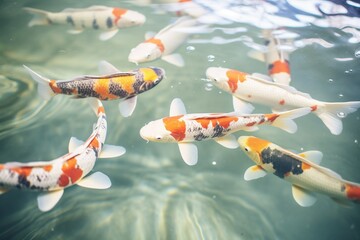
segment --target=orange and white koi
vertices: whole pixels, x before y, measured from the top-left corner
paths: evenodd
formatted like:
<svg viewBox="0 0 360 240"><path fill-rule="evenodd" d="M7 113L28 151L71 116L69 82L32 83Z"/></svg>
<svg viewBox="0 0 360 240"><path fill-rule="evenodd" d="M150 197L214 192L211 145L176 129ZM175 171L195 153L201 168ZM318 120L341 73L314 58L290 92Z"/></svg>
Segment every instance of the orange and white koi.
<svg viewBox="0 0 360 240"><path fill-rule="evenodd" d="M138 95L154 87L163 79L165 72L163 69L154 67L142 68L127 72L121 72L109 63L105 61L101 61L98 68L106 75L96 76L82 76L69 80L63 80L57 81L48 79L41 76L29 68L24 66L31 76L38 84L38 91L40 95L47 100L54 95L61 94L71 95L78 98L94 97L103 100L109 100L124 99L124 101L120 102L119 107L121 114L126 117L130 116L135 109Z"/></svg>
<svg viewBox="0 0 360 240"><path fill-rule="evenodd" d="M119 28L123 28L141 25L147 20L144 15L138 12L126 9L103 6L92 6L87 8L81 9L69 8L57 13L31 8L24 8L24 10L34 15L34 18L29 23L30 27L37 25L64 24L70 24L74 29L68 32L74 34L81 33L86 28L100 29L107 31L100 35L100 40L107 40L113 37L117 33Z"/></svg>
<svg viewBox="0 0 360 240"><path fill-rule="evenodd" d="M360 184L351 182L344 180L336 173L329 169L318 165L322 158L323 154L318 151L310 151L298 154L286 150L275 144L265 140L251 136L241 136L238 140L240 147L250 159L254 161L256 165L248 168L245 173L244 177L247 181L263 177L268 173L272 173L277 176L291 183L292 185L292 194L296 202L303 207L307 207L313 205L316 200L315 192L327 195L339 203L346 205L350 201L360 203Z"/></svg>
<svg viewBox="0 0 360 240"><path fill-rule="evenodd" d="M72 137L69 144L69 153L54 160L50 161L22 163L18 162L9 162L4 164L0 164L0 192L3 193L13 188L41 191L43 193L39 195L37 200L40 211L49 211L55 206L62 196L65 188L69 187L75 184L84 187L96 189L108 189L111 185L111 181L106 175L100 172L96 172L89 176L87 176L94 167L97 158L104 158L117 157L123 155L125 151L124 147L109 145L104 145L107 129L107 123L104 108L100 101L96 99L91 99L90 102L98 118L97 122L90 137L84 142Z"/></svg>
<svg viewBox="0 0 360 240"><path fill-rule="evenodd" d="M290 39L284 39L277 37L279 36L274 35L272 31L266 30L263 35L265 39L265 44L264 51L259 51L253 50L248 53L249 56L256 59L266 63L268 68L268 73L272 80L278 83L289 85L291 81L290 69L289 58L289 52L283 49L282 46L286 44Z"/></svg>
<svg viewBox="0 0 360 240"><path fill-rule="evenodd" d="M251 113L254 109L251 103L261 104L272 107L273 112L282 111L302 107L311 107L313 113L320 118L332 134L339 135L342 131L342 119L348 114L356 111L360 106L360 101L342 102L325 102L314 99L308 94L299 91L292 87L266 80L256 75L251 75L247 73L231 69L214 67L209 67L206 72L207 78L211 80L214 85L223 90L232 94L233 96L233 105L236 110L245 113Z"/></svg>
<svg viewBox="0 0 360 240"><path fill-rule="evenodd" d="M172 54L187 38L191 34L185 30L186 28L194 26L197 22L196 20L188 17L182 17L172 24L164 28L152 37L148 37L146 41L138 45L132 49L128 57L128 60L137 64L154 60L161 57L161 59L175 65L180 67L184 66L184 62L182 56L179 54Z"/></svg>
<svg viewBox="0 0 360 240"><path fill-rule="evenodd" d="M227 148L238 148L238 143L232 133L242 130L249 131L257 130L258 126L265 125L271 125L282 129L293 134L297 130L297 126L293 119L304 115L310 112L310 108L304 108L276 114L240 114L235 112L229 113L210 113L186 114L185 106L179 98L175 98L172 102L170 108L170 116L149 122L148 124L141 128L140 133L141 137L147 141L162 142L167 142L178 143L181 155L184 161L189 165L193 165L197 163L198 156L196 147L192 142L212 139Z"/></svg>

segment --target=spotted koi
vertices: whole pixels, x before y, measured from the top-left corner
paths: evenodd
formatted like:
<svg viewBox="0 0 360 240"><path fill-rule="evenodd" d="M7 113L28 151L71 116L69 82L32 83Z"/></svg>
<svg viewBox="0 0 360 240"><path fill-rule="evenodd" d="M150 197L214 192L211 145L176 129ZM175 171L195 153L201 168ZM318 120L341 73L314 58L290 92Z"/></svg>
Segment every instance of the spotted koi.
<svg viewBox="0 0 360 240"><path fill-rule="evenodd" d="M326 168L319 165L322 157L322 153L318 151L310 151L298 154L286 150L277 145L266 140L250 136L241 136L238 140L240 147L250 159L254 161L256 165L247 169L244 176L245 180L250 180L259 178L264 176L268 173L271 173L282 179L286 180L292 184L292 193L295 200L300 206L307 207L313 205L316 200L314 193L315 192L327 195L339 203L346 204L348 200L360 203L360 184L351 182L344 180L336 173Z"/></svg>
<svg viewBox="0 0 360 240"><path fill-rule="evenodd" d="M344 102L325 102L314 99L308 94L299 91L292 87L266 80L257 75L251 75L247 73L232 69L213 67L209 67L206 72L207 78L211 80L214 85L223 90L233 95L233 105L236 111L239 111L245 113L251 113L254 108L251 103L264 104L262 105L270 106L274 112L305 107L310 107L313 113L322 120L326 127L330 130L332 134L339 135L342 131L342 119L348 114L356 111L360 106L360 101Z"/></svg>
<svg viewBox="0 0 360 240"><path fill-rule="evenodd" d="M11 162L0 164L0 185L1 193L14 188L38 191L44 192L38 198L38 206L41 211L48 211L52 209L60 199L65 188L69 187L75 184L84 187L98 189L105 189L111 187L111 181L106 175L100 172L96 172L89 176L86 176L93 170L97 157L117 157L125 154L125 148L118 146L104 145L107 129L107 123L104 108L100 101L93 98L90 102L98 118L96 125L90 137L84 142L73 137L70 141L69 146L69 153L51 161L22 163L18 162Z"/></svg>
<svg viewBox="0 0 360 240"><path fill-rule="evenodd" d="M231 113L209 113L187 114L183 102L179 99L174 99L171 104L170 110L171 114L167 117L153 121L141 128L140 133L141 137L147 141L162 142L167 142L178 143L181 148L186 148L186 145L192 142L207 140L211 139L228 148L238 148L238 143L232 133L242 130L256 130L258 126L265 125L271 125L292 133L296 131L296 124L292 119L302 116L310 112L310 108L299 109L286 112L270 114L240 114L235 112ZM197 160L197 153L191 153L191 156L186 156L186 150L180 149L182 155L185 162L191 165L195 164Z"/></svg>
<svg viewBox="0 0 360 240"><path fill-rule="evenodd" d="M126 9L101 6L91 6L91 7L80 9L69 8L57 13L31 8L24 8L24 10L35 16L29 23L30 27L37 25L64 24L70 24L74 29L68 32L73 34L82 32L86 28L100 29L107 31L100 35L100 40L107 40L113 37L117 33L119 28L123 28L142 25L146 20L145 16L138 12Z"/></svg>
<svg viewBox="0 0 360 240"><path fill-rule="evenodd" d="M110 100L123 99L119 106L121 114L126 117L130 116L134 110L136 105L137 95L147 91L153 88L162 80L165 75L165 71L163 69L154 67L141 68L128 72L121 72L109 63L105 61L101 61L99 69L105 69L104 75L98 76L83 76L68 80L63 80L57 81L48 79L41 76L29 68L24 66L34 80L39 83L38 86L38 92L43 98L48 99L55 95L60 94L71 95L78 98L94 97L103 100Z"/></svg>

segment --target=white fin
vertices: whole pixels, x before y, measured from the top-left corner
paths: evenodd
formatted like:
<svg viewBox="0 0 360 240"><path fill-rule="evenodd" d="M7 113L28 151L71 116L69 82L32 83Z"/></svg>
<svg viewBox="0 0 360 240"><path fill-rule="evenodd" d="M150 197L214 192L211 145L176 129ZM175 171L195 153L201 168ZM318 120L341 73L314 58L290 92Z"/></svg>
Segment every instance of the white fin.
<svg viewBox="0 0 360 240"><path fill-rule="evenodd" d="M135 109L137 101L137 96L133 96L135 97L132 97L120 102L119 104L119 108L120 112L123 117L127 117L131 116L133 112Z"/></svg>
<svg viewBox="0 0 360 240"><path fill-rule="evenodd" d="M44 193L40 194L37 198L38 207L41 211L45 212L50 210L58 203L62 196L64 191L64 189L60 189L62 190L58 190Z"/></svg>
<svg viewBox="0 0 360 240"><path fill-rule="evenodd" d="M260 78L266 80L270 82L274 82L274 80L269 76L264 74L258 73L254 73L250 75L256 78Z"/></svg>
<svg viewBox="0 0 360 240"><path fill-rule="evenodd" d="M343 129L341 118L345 118L347 114L357 111L357 110L360 106L360 101L353 101L355 102L333 103L326 103L324 108L319 109L319 110L314 112L323 122L333 135L339 135L342 131L342 127Z"/></svg>
<svg viewBox="0 0 360 240"><path fill-rule="evenodd" d="M126 149L125 148L121 146L111 145L105 144L103 147L99 156L99 158L112 158L121 156L126 153Z"/></svg>
<svg viewBox="0 0 360 240"><path fill-rule="evenodd" d="M73 34L74 35L82 33L84 30L85 29L79 28L75 29L70 29L67 31L69 34Z"/></svg>
<svg viewBox="0 0 360 240"><path fill-rule="evenodd" d="M298 108L300 109L296 109L285 112L279 113L279 117L275 119L275 121L271 124L274 126L282 129L290 133L294 133L297 131L297 127L296 123L291 119L294 119L303 116L311 112L311 108Z"/></svg>
<svg viewBox="0 0 360 240"><path fill-rule="evenodd" d="M170 107L170 111L169 115L172 116L182 115L186 114L186 110L185 106L183 102L180 98L174 98L171 103Z"/></svg>
<svg viewBox="0 0 360 240"><path fill-rule="evenodd" d="M87 98L87 100L90 106L94 113L98 116L99 113L98 112L99 108L103 106L100 100L96 98L93 97L89 98L91 97ZM93 124L93 129L95 129L96 125L96 123Z"/></svg>
<svg viewBox="0 0 360 240"><path fill-rule="evenodd" d="M300 187L293 185L292 186L292 193L293 197L298 204L303 207L309 207L313 205L316 201L317 200L314 194L314 193L311 192Z"/></svg>
<svg viewBox="0 0 360 240"><path fill-rule="evenodd" d="M181 55L177 53L173 54L167 55L165 55L160 58L165 61L178 67L184 67L185 64L183 59Z"/></svg>
<svg viewBox="0 0 360 240"><path fill-rule="evenodd" d="M83 144L84 144L84 141L82 141L74 137L71 137L69 142L68 149L69 152L73 152L79 147Z"/></svg>
<svg viewBox="0 0 360 240"><path fill-rule="evenodd" d="M8 188L0 187L0 195L5 193L9 191L9 189Z"/></svg>
<svg viewBox="0 0 360 240"><path fill-rule="evenodd" d="M178 145L182 158L186 164L191 165L189 166L194 165L197 163L198 159L198 151L196 145L191 143L179 143Z"/></svg>
<svg viewBox="0 0 360 240"><path fill-rule="evenodd" d="M118 31L118 29L114 29L114 30L104 32L100 34L99 39L103 41L109 40L110 39L115 36Z"/></svg>
<svg viewBox="0 0 360 240"><path fill-rule="evenodd" d="M235 111L240 113L243 114L250 114L255 109L253 105L242 100L233 96L232 98L233 100L233 107Z"/></svg>
<svg viewBox="0 0 360 240"><path fill-rule="evenodd" d="M111 187L111 182L108 176L103 173L99 172L96 172L91 175L84 178L78 182L76 184L82 187L94 189L107 189Z"/></svg>
<svg viewBox="0 0 360 240"><path fill-rule="evenodd" d="M319 165L321 162L323 156L322 152L314 150L310 151L308 151L300 153L298 155L314 163Z"/></svg>
<svg viewBox="0 0 360 240"><path fill-rule="evenodd" d="M259 51L253 50L251 50L247 53L248 57L249 57L262 62L265 62L265 57L264 53L263 53Z"/></svg>
<svg viewBox="0 0 360 240"><path fill-rule="evenodd" d="M249 127L245 127L241 129L248 132L252 132L260 130L258 129L260 128L256 126L253 126Z"/></svg>
<svg viewBox="0 0 360 240"><path fill-rule="evenodd" d="M114 66L110 63L104 60L100 61L98 65L98 69L100 73L100 74L107 75L114 74L120 72L120 70L119 70Z"/></svg>
<svg viewBox="0 0 360 240"><path fill-rule="evenodd" d="M33 15L33 19L28 23L29 28L30 27L38 25L49 25L50 23L50 22L47 16L49 12L45 12L47 11L31 8L26 7L22 9Z"/></svg>
<svg viewBox="0 0 360 240"><path fill-rule="evenodd" d="M52 96L56 95L55 94L52 90L49 84L50 80L44 77L43 77L32 70L28 67L24 65L23 65L24 67L28 72L32 78L32 79L38 83L38 92L41 97L46 100L49 100Z"/></svg>
<svg viewBox="0 0 360 240"><path fill-rule="evenodd" d="M250 167L245 171L244 176L244 180L248 181L256 179L261 178L267 175L267 172L262 168L259 166L255 165Z"/></svg>
<svg viewBox="0 0 360 240"><path fill-rule="evenodd" d="M156 34L156 32L150 31L149 31L145 33L145 40L147 40L153 38Z"/></svg>
<svg viewBox="0 0 360 240"><path fill-rule="evenodd" d="M239 147L239 145L234 135L230 134L219 138L215 138L214 140L221 145L227 148L234 149Z"/></svg>

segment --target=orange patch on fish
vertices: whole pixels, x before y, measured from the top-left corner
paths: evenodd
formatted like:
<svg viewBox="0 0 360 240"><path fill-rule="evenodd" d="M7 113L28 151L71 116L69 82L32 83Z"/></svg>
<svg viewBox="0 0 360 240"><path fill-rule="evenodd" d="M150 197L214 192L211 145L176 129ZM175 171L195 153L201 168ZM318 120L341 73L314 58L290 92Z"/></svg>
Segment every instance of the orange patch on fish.
<svg viewBox="0 0 360 240"><path fill-rule="evenodd" d="M159 51L164 52L165 48L161 40L159 39L151 38L147 40L146 39L145 43L152 43L156 45L157 45L157 47L161 50Z"/></svg>
<svg viewBox="0 0 360 240"><path fill-rule="evenodd" d="M280 116L277 114L264 114L268 121L273 122Z"/></svg>
<svg viewBox="0 0 360 240"><path fill-rule="evenodd" d="M97 79L94 84L94 91L100 95L100 99L103 100L114 99L118 98L118 97L114 95L109 92L110 91L109 86L110 82L109 79L105 78L99 78L101 79Z"/></svg>
<svg viewBox="0 0 360 240"><path fill-rule="evenodd" d="M31 167L19 167L17 168L12 168L11 170L19 174L20 175L28 177L30 175L33 168Z"/></svg>
<svg viewBox="0 0 360 240"><path fill-rule="evenodd" d="M114 8L112 12L112 13L115 17L114 21L116 25L117 23L120 19L122 15L124 15L127 11L126 9L116 8Z"/></svg>
<svg viewBox="0 0 360 240"><path fill-rule="evenodd" d="M237 90L238 86L238 81L243 82L247 79L246 78L247 74L246 73L235 70L228 70L226 73L226 74L228 78L228 83L230 88L232 92L235 92Z"/></svg>
<svg viewBox="0 0 360 240"><path fill-rule="evenodd" d="M76 158L71 158L64 163L62 167L63 175L65 175L69 178L70 178L72 184L73 184L80 179L83 173L83 171L77 166L77 162Z"/></svg>
<svg viewBox="0 0 360 240"><path fill-rule="evenodd" d="M218 118L200 118L195 120L199 123L200 123L203 128L207 129L209 127L210 121L212 126L213 127L217 125L218 125L226 129L227 128L229 127L231 122L234 122L238 120L238 118L234 117L222 117Z"/></svg>
<svg viewBox="0 0 360 240"><path fill-rule="evenodd" d="M133 85L134 87L135 80L136 82L135 76L131 75L129 76L123 76L115 77L111 79L113 83L118 84L122 87L121 88L129 94L131 94L135 92ZM117 96L116 98L118 98Z"/></svg>
<svg viewBox="0 0 360 240"><path fill-rule="evenodd" d="M0 164L0 170L4 169L4 165L2 164Z"/></svg>
<svg viewBox="0 0 360 240"><path fill-rule="evenodd" d="M105 113L105 110L103 106L102 106L98 108L97 114L104 113Z"/></svg>
<svg viewBox="0 0 360 240"><path fill-rule="evenodd" d="M308 164L304 162L302 162L302 170L307 170L311 168L312 167Z"/></svg>
<svg viewBox="0 0 360 240"><path fill-rule="evenodd" d="M282 98L279 102L280 105L284 105L285 104L285 100L283 99Z"/></svg>
<svg viewBox="0 0 360 240"><path fill-rule="evenodd" d="M270 143L270 142L265 140L254 137L248 137L245 144L251 148L254 151L258 153L261 153L263 149L265 149Z"/></svg>
<svg viewBox="0 0 360 240"><path fill-rule="evenodd" d="M154 70L150 68L140 68L142 69L138 69L143 73L143 78L145 82L152 82L158 79L158 76Z"/></svg>
<svg viewBox="0 0 360 240"><path fill-rule="evenodd" d="M176 141L182 141L185 137L186 126L184 121L180 120L179 119L184 115L180 115L180 116L171 117L163 118L164 125L166 129L167 130L171 132L171 136L173 136Z"/></svg>
<svg viewBox="0 0 360 240"><path fill-rule="evenodd" d="M313 105L315 106L311 106L311 111L316 111L317 109L317 105Z"/></svg>
<svg viewBox="0 0 360 240"><path fill-rule="evenodd" d="M97 138L95 138L90 142L90 146L91 146L96 149L98 149L100 145L99 140L98 142Z"/></svg>
<svg viewBox="0 0 360 240"><path fill-rule="evenodd" d="M354 200L360 201L360 186L353 185L349 184L346 184L346 194L349 199Z"/></svg>
<svg viewBox="0 0 360 240"><path fill-rule="evenodd" d="M52 170L53 166L51 165L46 165L48 166L44 166L43 168L46 172L50 172Z"/></svg>
<svg viewBox="0 0 360 240"><path fill-rule="evenodd" d="M270 74L285 73L289 73L290 75L290 68L288 62L284 62L284 61L279 60L274 62L273 61L273 65L272 63L270 70L269 68L269 74L272 75Z"/></svg>
<svg viewBox="0 0 360 240"><path fill-rule="evenodd" d="M53 92L57 94L62 93L62 91L57 85L55 80L51 80L49 83L50 87L53 91Z"/></svg>

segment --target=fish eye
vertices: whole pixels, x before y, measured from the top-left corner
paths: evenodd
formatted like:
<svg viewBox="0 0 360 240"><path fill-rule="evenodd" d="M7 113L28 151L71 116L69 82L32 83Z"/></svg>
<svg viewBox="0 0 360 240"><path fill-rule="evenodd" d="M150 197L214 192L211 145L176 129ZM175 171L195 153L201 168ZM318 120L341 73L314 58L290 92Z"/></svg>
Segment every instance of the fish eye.
<svg viewBox="0 0 360 240"><path fill-rule="evenodd" d="M243 149L247 152L249 152L249 149L246 147Z"/></svg>
<svg viewBox="0 0 360 240"><path fill-rule="evenodd" d="M160 136L156 136L157 141L158 140L161 140L163 138Z"/></svg>

